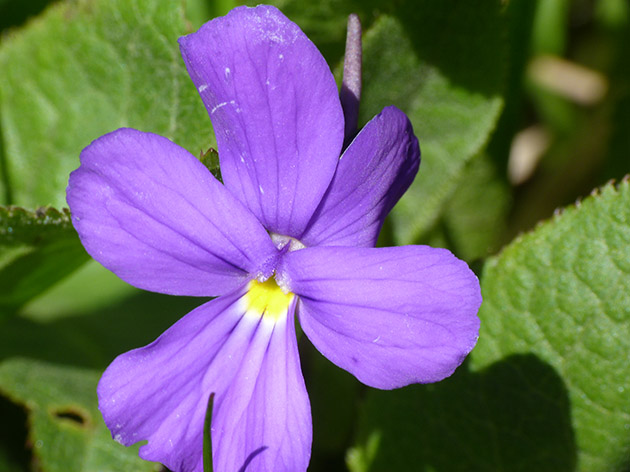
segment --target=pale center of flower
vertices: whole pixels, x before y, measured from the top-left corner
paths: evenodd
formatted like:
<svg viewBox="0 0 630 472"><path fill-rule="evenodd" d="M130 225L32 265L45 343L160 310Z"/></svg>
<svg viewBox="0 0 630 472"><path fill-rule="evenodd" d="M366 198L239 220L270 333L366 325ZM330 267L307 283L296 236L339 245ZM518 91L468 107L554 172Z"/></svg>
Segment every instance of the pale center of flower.
<svg viewBox="0 0 630 472"><path fill-rule="evenodd" d="M297 250L304 249L305 245L300 241L292 237L275 233L270 233L271 238L273 242L280 251L285 248L290 252Z"/></svg>
<svg viewBox="0 0 630 472"><path fill-rule="evenodd" d="M290 305L294 297L292 292L284 292L273 276L262 282L255 279L249 282L245 298L247 314L254 316L258 318L262 317L270 321L277 321L286 316Z"/></svg>

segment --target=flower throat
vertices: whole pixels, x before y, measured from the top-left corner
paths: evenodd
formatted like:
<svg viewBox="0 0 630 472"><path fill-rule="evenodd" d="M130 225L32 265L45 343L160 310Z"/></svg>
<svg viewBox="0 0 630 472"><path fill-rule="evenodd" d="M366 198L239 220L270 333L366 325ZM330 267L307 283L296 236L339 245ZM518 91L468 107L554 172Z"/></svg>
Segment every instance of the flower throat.
<svg viewBox="0 0 630 472"><path fill-rule="evenodd" d="M295 295L291 292L285 293L277 283L274 277L270 277L262 283L254 279L248 285L245 297L246 307L246 312L250 315L276 322L286 316L290 305Z"/></svg>

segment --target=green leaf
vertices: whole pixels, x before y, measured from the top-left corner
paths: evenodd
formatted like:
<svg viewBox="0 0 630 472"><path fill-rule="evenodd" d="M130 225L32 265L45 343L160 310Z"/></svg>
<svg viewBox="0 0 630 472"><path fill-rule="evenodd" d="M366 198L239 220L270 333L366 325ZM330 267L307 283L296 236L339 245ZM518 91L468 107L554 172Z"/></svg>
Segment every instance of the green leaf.
<svg viewBox="0 0 630 472"><path fill-rule="evenodd" d="M488 263L482 280L484 301L480 315L483 328L478 347L474 350L473 365L479 368L502 357L518 353L532 352L554 366L568 388L578 451L579 470L589 471L622 470L630 464L630 369L626 356L630 349L630 186L625 179L618 188L609 184L600 191L509 246L501 255Z"/></svg>
<svg viewBox="0 0 630 472"><path fill-rule="evenodd" d="M159 464L143 461L137 455L138 446L126 448L112 440L111 435L102 420L97 407L96 388L100 373L89 369L55 365L39 361L23 359L12 359L0 363L0 393L16 403L26 408L30 427L29 440L37 470L44 472L81 472L158 471L162 469Z"/></svg>
<svg viewBox="0 0 630 472"><path fill-rule="evenodd" d="M487 154L482 153L471 160L467 165L453 194L446 204L437 227L430 236L429 243L433 246L448 247L460 257L468 261L474 261L484 258L498 250L506 229L506 220L510 207L510 190L504 176L499 175L499 171Z"/></svg>
<svg viewBox="0 0 630 472"><path fill-rule="evenodd" d="M627 361L630 350L630 184L625 180L617 187L610 185L514 242L486 265L481 283L484 300L480 313L481 331L478 344L470 356L470 364L459 369L453 377L435 385L416 386L393 392L370 392L363 410L363 421L358 442L351 455L352 470L455 470L478 471L502 470L529 471L626 471L630 461L630 366Z"/></svg>
<svg viewBox="0 0 630 472"><path fill-rule="evenodd" d="M501 15L499 2L491 0L481 2L425 1L402 1L388 16L382 15L364 36L364 70L360 120L364 123L386 106L394 104L409 115L422 150L422 162L417 179L393 212L394 236L399 244L414 242L436 222L443 206L455 189L466 164L481 148L496 124L502 105L502 93L504 70L504 20Z"/></svg>
<svg viewBox="0 0 630 472"><path fill-rule="evenodd" d="M164 135L198 155L199 151L215 144L209 119L196 90L187 73L179 52L177 38L190 32L185 22L183 3L179 0L97 0L59 3L21 30L7 37L0 48L0 111L5 163L2 179L12 203L32 207L44 204L60 207L65 204L65 190L69 173L79 165L79 152L94 139L117 128L127 126Z"/></svg>
<svg viewBox="0 0 630 472"><path fill-rule="evenodd" d="M88 256L83 248L75 231L70 222L69 212L65 211L61 212L52 208L42 208L32 211L16 207L0 207L0 315L5 316L13 312L24 303L73 271L87 260Z"/></svg>
<svg viewBox="0 0 630 472"><path fill-rule="evenodd" d="M226 15L230 10L236 7L239 2L235 0L186 0L185 4L186 12L186 18L190 21L193 30L196 30L206 22L215 17Z"/></svg>
<svg viewBox="0 0 630 472"><path fill-rule="evenodd" d="M534 54L539 54L543 53L561 55L565 52L566 46L568 40L569 18L569 13L571 6L571 0L557 0L549 2L537 2L537 8L532 40L532 47Z"/></svg>
<svg viewBox="0 0 630 472"><path fill-rule="evenodd" d="M116 304L133 295L143 292L128 284L94 260L90 259L78 269L45 292L31 300L19 309L19 314L32 320L46 321L73 316L82 316ZM93 289L98 286L98 290Z"/></svg>

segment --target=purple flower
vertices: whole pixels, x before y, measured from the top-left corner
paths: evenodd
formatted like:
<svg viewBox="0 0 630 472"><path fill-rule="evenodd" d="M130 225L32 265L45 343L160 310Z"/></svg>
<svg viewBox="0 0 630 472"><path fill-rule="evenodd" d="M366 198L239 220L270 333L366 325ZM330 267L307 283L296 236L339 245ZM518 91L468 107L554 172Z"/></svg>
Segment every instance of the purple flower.
<svg viewBox="0 0 630 472"><path fill-rule="evenodd" d="M147 440L140 450L141 458L161 462L174 471L201 471L204 416L210 392L216 392L212 424L213 458L216 471L305 471L309 462L312 431L309 402L300 368L294 321L296 315L306 336L323 355L367 385L383 389L440 380L450 375L475 345L479 324L476 314L481 302L478 280L468 267L446 250L420 246L373 248L384 218L411 183L418 169L420 152L407 116L391 106L369 121L343 153L344 119L335 81L321 54L300 29L273 7L239 8L179 40L184 61L214 124L224 184L220 183L192 154L163 137L131 129L120 129L95 140L81 153L81 166L69 177L68 200L76 228L87 251L102 264L135 287L168 294L217 297L183 317L151 344L121 355L108 367L98 386L99 408L115 439L125 445Z"/></svg>

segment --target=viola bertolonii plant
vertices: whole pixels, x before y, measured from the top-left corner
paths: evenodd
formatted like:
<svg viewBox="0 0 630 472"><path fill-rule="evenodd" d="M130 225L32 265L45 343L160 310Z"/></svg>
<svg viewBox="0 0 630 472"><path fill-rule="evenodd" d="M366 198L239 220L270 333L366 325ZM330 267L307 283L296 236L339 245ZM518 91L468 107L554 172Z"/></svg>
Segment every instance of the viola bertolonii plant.
<svg viewBox="0 0 630 472"><path fill-rule="evenodd" d="M216 134L223 184L195 157L164 137L132 129L118 129L92 142L81 154L81 166L70 176L67 197L75 227L88 253L122 279L139 288L174 295L216 297L181 318L150 345L119 355L104 373L98 387L99 408L115 440L127 446L145 440L139 456L162 463L175 472L203 471L204 420L210 394L214 394L211 434L214 471L306 471L310 459L312 428L309 401L301 371L294 320L296 316L305 335L323 355L370 387L385 389L438 381L452 374L477 342L479 325L480 287L473 272L447 250L421 246L374 248L383 220L416 176L421 152L409 121L402 111L389 106L371 120L344 148L344 116L335 80L322 55L300 29L273 6L239 7L179 40L186 67L210 115Z"/></svg>

